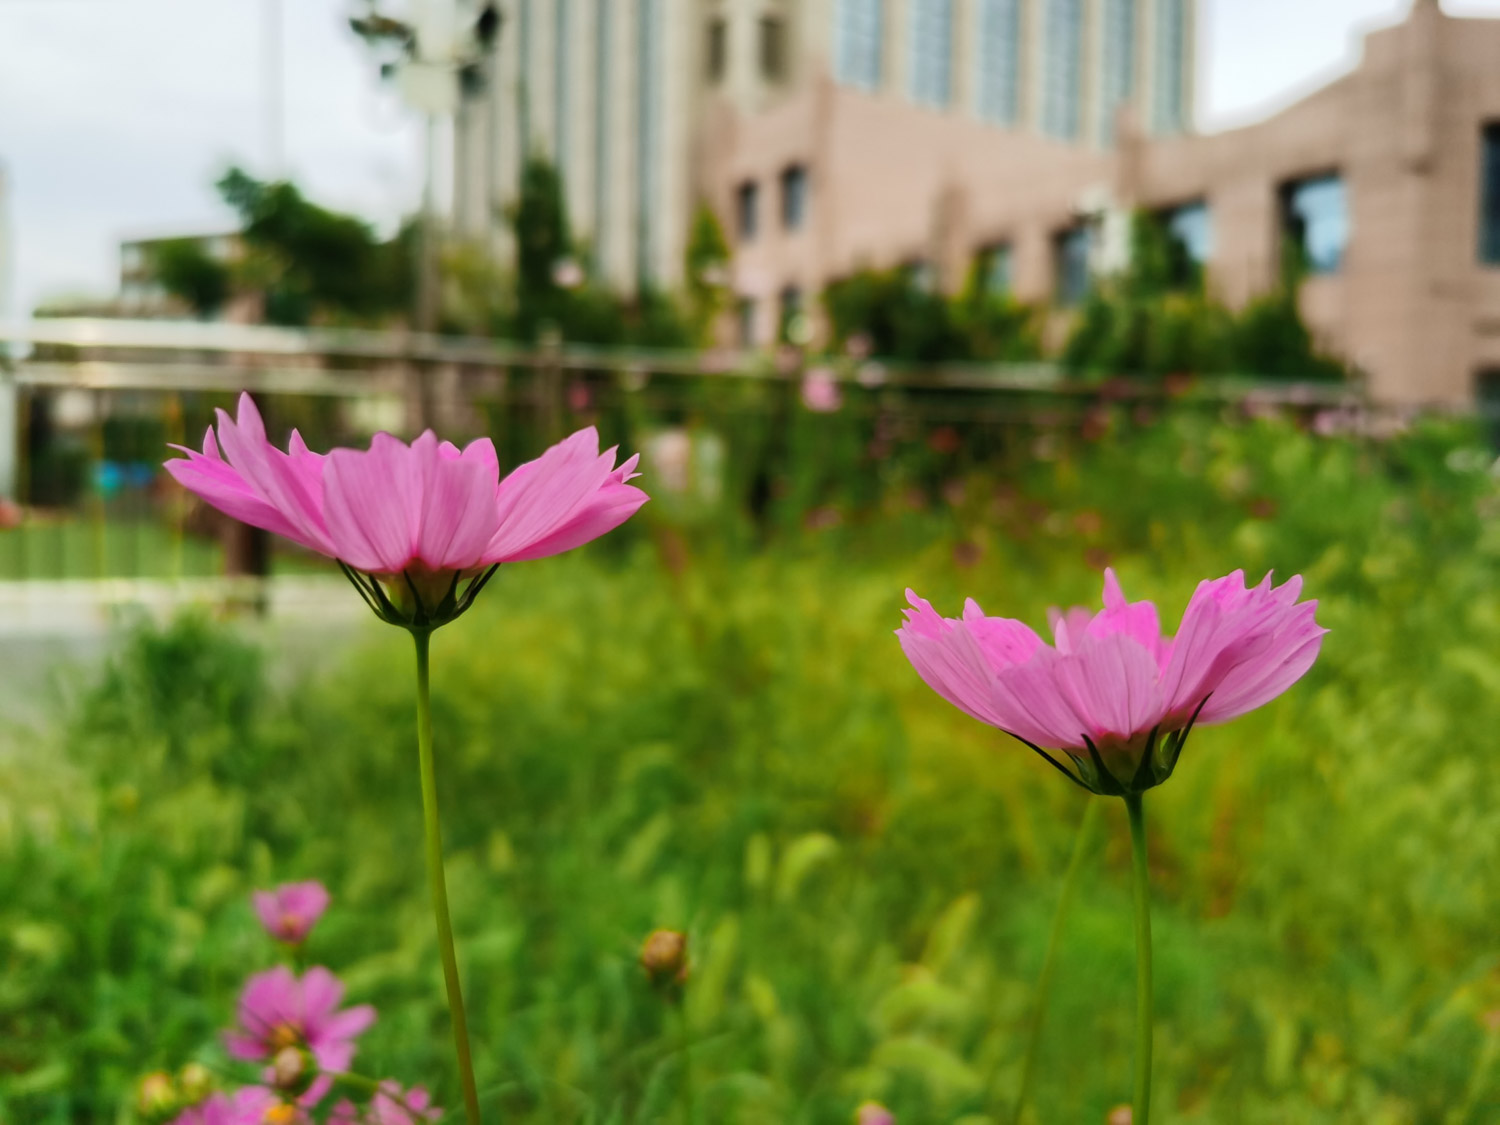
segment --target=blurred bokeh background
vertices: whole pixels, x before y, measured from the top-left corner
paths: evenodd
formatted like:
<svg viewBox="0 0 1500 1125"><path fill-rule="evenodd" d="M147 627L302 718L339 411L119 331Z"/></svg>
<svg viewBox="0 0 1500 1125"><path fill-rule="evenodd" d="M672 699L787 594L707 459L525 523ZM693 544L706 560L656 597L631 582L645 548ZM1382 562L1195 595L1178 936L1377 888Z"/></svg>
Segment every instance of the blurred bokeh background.
<svg viewBox="0 0 1500 1125"><path fill-rule="evenodd" d="M634 960L652 928L685 929L694 965L685 1003L700 1121L846 1125L867 1098L912 1123L1008 1124L1046 935L1085 798L1027 752L948 707L916 678L892 636L909 585L955 615L965 596L1041 628L1048 607L1096 602L1105 565L1173 622L1201 577L1301 573L1331 634L1309 678L1260 714L1195 735L1181 770L1150 799L1158 958L1158 1102L1164 1122L1455 1124L1500 1121L1500 774L1491 747L1500 714L1500 0L0 0L0 1122L131 1122L138 1078L195 1058L222 1069L218 1039L246 971L270 961L247 895L279 879L322 878L335 902L310 951L382 1011L360 1065L456 1097L421 868L408 641L374 621L327 562L214 514L173 485L159 464L250 389L279 441L296 427L314 449L432 427L455 442L489 435L509 466L586 424L641 459L650 504L620 532L565 558L508 567L435 646L436 727L455 910L485 1096L498 1121L629 1125L682 1120L682 1036ZM1126 1096L1132 986L1128 836L1112 803L1089 838L1028 1122L1101 1123Z"/></svg>

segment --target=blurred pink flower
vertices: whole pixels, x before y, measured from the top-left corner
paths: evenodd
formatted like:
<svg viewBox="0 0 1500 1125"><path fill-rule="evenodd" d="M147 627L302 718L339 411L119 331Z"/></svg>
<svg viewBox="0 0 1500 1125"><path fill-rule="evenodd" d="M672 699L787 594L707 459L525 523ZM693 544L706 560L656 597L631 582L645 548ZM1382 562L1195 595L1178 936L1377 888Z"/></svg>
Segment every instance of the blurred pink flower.
<svg viewBox="0 0 1500 1125"><path fill-rule="evenodd" d="M316 880L281 885L270 891L256 891L253 895L254 909L263 927L273 939L293 945L302 943L329 905L330 897L325 887Z"/></svg>
<svg viewBox="0 0 1500 1125"><path fill-rule="evenodd" d="M322 1073L303 1097L303 1104L315 1104L333 1084L329 1074L346 1071L355 1053L354 1040L374 1022L377 1013L369 1004L338 1011L344 990L341 982L325 967L312 967L299 979L284 965L250 977L238 1004L238 1027L224 1035L229 1055L248 1062L266 1060L288 1047L307 1049Z"/></svg>
<svg viewBox="0 0 1500 1125"><path fill-rule="evenodd" d="M185 1110L171 1121L171 1125L266 1125L274 1121L276 1125L292 1125L306 1118L287 1106L287 1112L277 1121L275 1111L283 1105L275 1093L263 1087L245 1087L231 1094L216 1093L198 1105Z"/></svg>
<svg viewBox="0 0 1500 1125"><path fill-rule="evenodd" d="M801 388L801 396L804 406L810 411L822 413L830 413L838 411L842 404L842 395L838 383L829 369L822 367L811 369L804 377Z"/></svg>
<svg viewBox="0 0 1500 1125"><path fill-rule="evenodd" d="M431 1098L427 1091L419 1086L405 1091L396 1082L387 1080L381 1083L378 1091L367 1108L361 1113L351 1102L344 1100L336 1105L328 1120L328 1125L422 1125L439 1120L444 1112L431 1104Z"/></svg>
<svg viewBox="0 0 1500 1125"><path fill-rule="evenodd" d="M586 427L500 480L496 453L489 438L478 439L461 450L426 431L409 446L388 434L376 433L368 450L338 448L325 455L311 452L295 430L286 453L270 443L253 400L242 394L236 420L219 411L217 429L206 432L202 453L181 447L187 458L167 461L166 468L179 483L230 516L285 537L340 562L348 570L387 579L399 599L411 594L422 624L440 624L466 609L483 582L472 582L460 597L458 581L479 576L500 563L537 559L573 549L619 526L647 501L646 493L631 485L637 457L615 466L615 449L600 454L597 431ZM379 582L357 584L383 618L405 625L408 618L390 607Z"/></svg>
<svg viewBox="0 0 1500 1125"><path fill-rule="evenodd" d="M896 1125L896 1118L885 1106L872 1101L861 1104L857 1109L855 1120L857 1125Z"/></svg>
<svg viewBox="0 0 1500 1125"><path fill-rule="evenodd" d="M1198 584L1175 638L1162 635L1156 607L1150 602L1127 603L1113 570L1106 570L1102 613L1079 607L1051 615L1055 644L1050 646L1021 621L986 616L971 598L959 619L946 619L909 589L905 624L896 632L906 656L929 686L964 712L1030 745L1080 785L1099 793L1139 792L1163 782L1173 771L1184 739L1195 722L1218 723L1251 711L1284 692L1313 665L1326 632L1314 619L1316 601L1299 602L1301 576L1273 588L1269 573L1257 587L1246 588L1243 571ZM1044 750L1064 750L1075 770L1068 770Z"/></svg>

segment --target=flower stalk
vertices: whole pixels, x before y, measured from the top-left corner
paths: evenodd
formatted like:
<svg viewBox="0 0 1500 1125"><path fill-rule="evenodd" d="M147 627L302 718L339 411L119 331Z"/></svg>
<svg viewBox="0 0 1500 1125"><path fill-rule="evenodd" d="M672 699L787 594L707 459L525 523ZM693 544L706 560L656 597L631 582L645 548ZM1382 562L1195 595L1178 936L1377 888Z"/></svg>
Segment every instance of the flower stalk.
<svg viewBox="0 0 1500 1125"><path fill-rule="evenodd" d="M1137 995L1135 1066L1132 1125L1148 1125L1150 1104L1154 1023L1152 958L1148 859L1142 796L1136 792L1124 796L1129 820L1132 848L1137 969Z"/></svg>
<svg viewBox="0 0 1500 1125"><path fill-rule="evenodd" d="M468 1125L480 1125L481 1119L467 1024L448 903L437 798L430 699L429 665L430 631L412 630L416 651L417 673L417 720L426 859L448 1003Z"/></svg>

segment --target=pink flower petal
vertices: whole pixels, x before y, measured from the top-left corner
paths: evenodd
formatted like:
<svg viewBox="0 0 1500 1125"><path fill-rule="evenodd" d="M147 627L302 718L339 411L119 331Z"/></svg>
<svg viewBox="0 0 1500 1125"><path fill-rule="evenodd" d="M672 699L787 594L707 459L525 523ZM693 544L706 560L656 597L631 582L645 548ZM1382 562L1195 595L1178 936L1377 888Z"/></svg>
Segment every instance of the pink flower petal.
<svg viewBox="0 0 1500 1125"><path fill-rule="evenodd" d="M329 454L323 476L324 512L334 556L352 568L372 573L398 574L413 561L421 517L422 479L411 449L394 437L376 433L368 452L338 448Z"/></svg>
<svg viewBox="0 0 1500 1125"><path fill-rule="evenodd" d="M497 469L492 445L487 440L473 443L462 453L450 457L439 452L435 436L428 430L412 445L411 456L422 477L420 525L416 541L416 557L433 571L467 570L481 563L486 546L499 528L495 497Z"/></svg>
<svg viewBox="0 0 1500 1125"><path fill-rule="evenodd" d="M577 432L548 450L537 460L522 465L500 482L496 496L500 528L484 553L486 563L515 560L569 522L585 502L604 485L613 472L613 454L599 455L597 432L591 427Z"/></svg>

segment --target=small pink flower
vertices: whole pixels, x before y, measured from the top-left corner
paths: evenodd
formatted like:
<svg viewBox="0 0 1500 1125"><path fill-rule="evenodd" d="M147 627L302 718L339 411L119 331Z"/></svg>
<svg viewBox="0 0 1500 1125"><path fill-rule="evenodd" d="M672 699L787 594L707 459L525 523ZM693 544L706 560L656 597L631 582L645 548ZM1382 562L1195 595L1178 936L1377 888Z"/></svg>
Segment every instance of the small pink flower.
<svg viewBox="0 0 1500 1125"><path fill-rule="evenodd" d="M171 1125L293 1125L306 1119L292 1107L285 1107L275 1093L263 1087L245 1087L231 1094L216 1093L200 1104L186 1110L173 1120Z"/></svg>
<svg viewBox="0 0 1500 1125"><path fill-rule="evenodd" d="M809 371L804 378L801 388L801 397L805 407L811 411L821 413L833 413L840 409L842 402L842 396L838 383L831 372L826 368L819 367Z"/></svg>
<svg viewBox="0 0 1500 1125"><path fill-rule="evenodd" d="M219 410L217 429L206 432L202 452L179 447L187 458L166 461L166 469L178 482L232 518L276 533L339 562L349 571L375 577L356 583L379 615L394 623L434 627L466 610L492 568L502 563L536 559L571 550L619 526L647 501L646 493L631 485L637 457L616 467L614 449L600 454L597 432L591 427L578 432L501 479L495 449L487 437L460 449L425 432L409 446L386 433L376 434L368 450L338 448L325 455L311 452L295 430L285 453L270 443L253 400L242 394L236 420Z"/></svg>
<svg viewBox="0 0 1500 1125"><path fill-rule="evenodd" d="M987 617L971 598L959 619L945 619L909 589L906 623L896 632L906 655L927 684L962 711L1030 745L1080 785L1100 793L1138 792L1163 782L1173 771L1187 733L1195 722L1214 723L1237 717L1275 698L1300 679L1317 658L1325 630L1314 621L1316 601L1299 602L1300 576L1274 588L1269 574L1255 588L1246 588L1242 571L1197 586L1175 638L1162 635L1155 605L1150 602L1128 603L1112 570L1106 570L1102 613L1080 608L1053 615L1054 645L1048 645L1020 620ZM1073 772L1045 753L1046 749L1065 751Z"/></svg>
<svg viewBox="0 0 1500 1125"><path fill-rule="evenodd" d="M292 945L301 944L328 907L331 896L318 880L280 885L270 891L256 891L253 896L253 905L261 924L273 939Z"/></svg>
<svg viewBox="0 0 1500 1125"><path fill-rule="evenodd" d="M309 1106L321 1100L333 1083L328 1073L346 1072L355 1053L354 1040L376 1020L375 1009L367 1004L339 1011L344 985L325 967L312 967L299 979L284 965L250 977L238 1003L238 1027L225 1035L225 1044L232 1057L248 1061L266 1061L288 1047L306 1049L322 1073L301 1100Z"/></svg>
<svg viewBox="0 0 1500 1125"><path fill-rule="evenodd" d="M328 1120L328 1125L424 1125L440 1120L444 1111L432 1105L430 1096L424 1088L417 1087L404 1091L396 1082L387 1080L381 1083L378 1091L363 1114L348 1100L343 1100L336 1105Z"/></svg>
<svg viewBox="0 0 1500 1125"><path fill-rule="evenodd" d="M856 1111L856 1125L896 1125L896 1118L886 1107L878 1103L871 1101L861 1104Z"/></svg>

